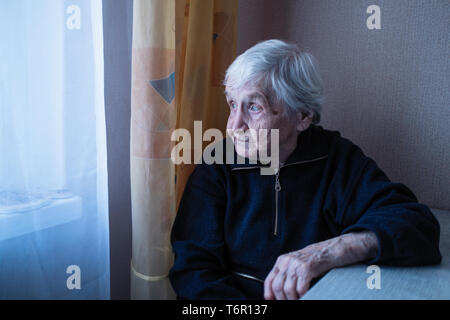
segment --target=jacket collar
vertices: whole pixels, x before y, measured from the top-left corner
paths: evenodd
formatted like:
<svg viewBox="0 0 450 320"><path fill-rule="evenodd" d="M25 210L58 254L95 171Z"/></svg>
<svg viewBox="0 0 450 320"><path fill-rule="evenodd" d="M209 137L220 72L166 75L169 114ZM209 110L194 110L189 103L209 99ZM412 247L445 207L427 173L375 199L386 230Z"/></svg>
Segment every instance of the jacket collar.
<svg viewBox="0 0 450 320"><path fill-rule="evenodd" d="M324 158L328 155L329 143L325 131L321 126L311 125L308 129L302 132L298 136L296 149L292 152L283 166L300 162L307 162L317 160ZM231 169L239 168L264 167L269 167L270 163L265 165L257 161L257 163L250 163L249 159L245 159L245 163L235 163L229 165ZM242 157L239 157L234 148L234 160L238 157L242 160Z"/></svg>

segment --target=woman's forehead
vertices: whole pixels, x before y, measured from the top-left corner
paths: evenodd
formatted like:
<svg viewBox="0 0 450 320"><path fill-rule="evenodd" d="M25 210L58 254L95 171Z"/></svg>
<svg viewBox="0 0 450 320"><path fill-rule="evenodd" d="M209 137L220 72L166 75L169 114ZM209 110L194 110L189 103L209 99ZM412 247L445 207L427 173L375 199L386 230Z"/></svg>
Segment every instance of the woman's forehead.
<svg viewBox="0 0 450 320"><path fill-rule="evenodd" d="M249 99L255 99L259 98L266 99L268 98L266 96L259 86L256 86L248 85L239 88L235 88L227 86L226 85L225 91L225 95L230 98L233 97L239 97Z"/></svg>

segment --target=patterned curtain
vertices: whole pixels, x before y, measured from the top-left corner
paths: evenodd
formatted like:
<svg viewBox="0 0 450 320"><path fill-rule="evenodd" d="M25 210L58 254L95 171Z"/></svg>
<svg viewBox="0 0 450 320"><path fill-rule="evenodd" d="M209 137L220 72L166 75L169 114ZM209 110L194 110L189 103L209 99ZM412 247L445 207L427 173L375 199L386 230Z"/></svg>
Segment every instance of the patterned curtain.
<svg viewBox="0 0 450 320"><path fill-rule="evenodd" d="M131 168L132 226L131 299L169 299L174 297L167 275L173 261L170 243L170 231L175 211L175 203L174 166L170 158L171 145L170 136L175 126L176 117L174 100L175 68L175 0L135 0L133 18L131 136L130 164Z"/></svg>
<svg viewBox="0 0 450 320"><path fill-rule="evenodd" d="M176 90L177 128L186 128L193 136L194 121L202 120L202 131L212 128L220 129L224 135L228 114L228 110L221 83L224 77L226 68L234 60L236 52L237 22L238 0L176 0ZM176 192L177 206L182 195L187 180L194 169L194 165L183 164L176 167ZM195 154L193 149L191 155Z"/></svg>
<svg viewBox="0 0 450 320"><path fill-rule="evenodd" d="M202 129L217 128L225 132L228 111L221 84L226 68L235 57L236 45L237 0L134 0L133 27L131 139L130 159L131 163L132 225L131 299L171 299L175 297L167 276L173 261L173 257L170 245L170 231L178 203L187 180L194 167L188 164L179 165L176 169L170 158L171 151L175 143L170 141L171 134L175 128L184 128L193 134L194 120L202 120Z"/></svg>

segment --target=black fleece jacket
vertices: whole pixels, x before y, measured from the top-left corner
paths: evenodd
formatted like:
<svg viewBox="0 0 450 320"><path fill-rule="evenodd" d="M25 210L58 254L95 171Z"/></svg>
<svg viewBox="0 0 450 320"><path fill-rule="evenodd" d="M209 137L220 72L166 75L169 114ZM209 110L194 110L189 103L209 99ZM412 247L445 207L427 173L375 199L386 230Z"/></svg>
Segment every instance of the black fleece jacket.
<svg viewBox="0 0 450 320"><path fill-rule="evenodd" d="M375 161L364 155L361 149L347 139L341 137L339 132L326 130L319 126L312 126L299 135L296 148L276 175L260 175L261 164L204 164L197 165L186 186L172 230L171 239L175 260L170 273L170 280L179 299L263 299L263 281L270 271L279 255L301 249L308 245L357 230L371 230L376 234L379 245L378 256L366 263L404 266L434 264L441 262L439 247L439 224L427 206L419 203L412 191L403 184L391 182Z"/></svg>

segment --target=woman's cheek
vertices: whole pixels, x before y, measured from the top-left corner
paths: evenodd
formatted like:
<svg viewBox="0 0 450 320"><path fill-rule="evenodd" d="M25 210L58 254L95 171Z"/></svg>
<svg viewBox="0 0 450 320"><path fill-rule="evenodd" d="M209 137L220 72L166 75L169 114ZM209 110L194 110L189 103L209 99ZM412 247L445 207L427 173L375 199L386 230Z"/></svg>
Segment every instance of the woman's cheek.
<svg viewBox="0 0 450 320"><path fill-rule="evenodd" d="M227 128L232 128L234 122L232 113L230 113L230 114L227 121Z"/></svg>
<svg viewBox="0 0 450 320"><path fill-rule="evenodd" d="M265 128L264 123L265 125L265 121L262 119L251 119L249 122L249 128L254 130L257 131L260 129Z"/></svg>

